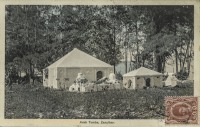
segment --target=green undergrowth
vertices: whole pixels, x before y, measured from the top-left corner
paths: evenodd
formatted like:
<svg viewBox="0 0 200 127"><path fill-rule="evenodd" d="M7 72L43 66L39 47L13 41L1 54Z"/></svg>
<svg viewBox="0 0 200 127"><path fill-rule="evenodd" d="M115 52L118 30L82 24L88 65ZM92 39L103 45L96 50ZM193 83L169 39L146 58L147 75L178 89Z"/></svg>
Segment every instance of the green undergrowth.
<svg viewBox="0 0 200 127"><path fill-rule="evenodd" d="M110 119L108 118L115 119L157 119L164 118L164 96L193 96L193 84L187 82L187 84L181 84L181 86L172 88L167 87L159 88L153 88L137 90L125 90L127 89L120 90L114 90L97 92L89 93L78 93L48 89L43 88L42 86L18 85L14 85L12 91L6 90L5 97L5 119L20 119L24 118L28 119L31 118L54 119L58 118L63 119Z"/></svg>

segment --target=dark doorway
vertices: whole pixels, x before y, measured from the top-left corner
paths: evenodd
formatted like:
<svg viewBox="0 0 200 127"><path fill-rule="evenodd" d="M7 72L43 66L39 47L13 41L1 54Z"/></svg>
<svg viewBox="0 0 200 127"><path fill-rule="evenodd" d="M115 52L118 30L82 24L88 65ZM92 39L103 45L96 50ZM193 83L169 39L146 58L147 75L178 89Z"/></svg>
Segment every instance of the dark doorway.
<svg viewBox="0 0 200 127"><path fill-rule="evenodd" d="M129 89L132 85L132 81L130 80L128 80L128 87Z"/></svg>
<svg viewBox="0 0 200 127"><path fill-rule="evenodd" d="M150 87L150 78L147 78L146 81L146 86L149 87Z"/></svg>
<svg viewBox="0 0 200 127"><path fill-rule="evenodd" d="M97 80L98 80L102 78L103 78L103 74L102 71L98 71L97 74L97 78L96 76Z"/></svg>

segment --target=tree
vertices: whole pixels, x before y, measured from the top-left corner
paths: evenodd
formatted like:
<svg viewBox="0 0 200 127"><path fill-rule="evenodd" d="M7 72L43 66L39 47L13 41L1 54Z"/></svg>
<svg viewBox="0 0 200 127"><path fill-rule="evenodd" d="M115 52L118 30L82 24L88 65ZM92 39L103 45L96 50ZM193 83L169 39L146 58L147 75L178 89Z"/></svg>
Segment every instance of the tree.
<svg viewBox="0 0 200 127"><path fill-rule="evenodd" d="M165 6L161 7L153 7L149 15L150 16L152 17L152 23L151 28L152 26L155 30L153 32L149 32L147 40L149 41L145 43L146 47L145 50L147 50L150 52L154 52L155 58L155 67L157 71L162 72L163 72L163 68L165 64L166 58L168 58L173 55L171 54L175 54L176 68L176 72L178 72L178 57L179 52L178 48L183 44L181 40L182 40L183 34L179 34L184 31L188 31L185 29L181 32L179 28L184 27L185 25L190 27L192 33L193 29L193 14L192 16L193 11L192 6Z"/></svg>
<svg viewBox="0 0 200 127"><path fill-rule="evenodd" d="M84 51L104 61L114 65L119 61L121 53L119 49L119 45L116 44L115 39L115 33L111 27L108 27L114 23L108 21L108 17L102 14L103 11L101 6L32 6L24 5L14 6L10 5L6 7L6 62L14 62L15 57L21 61L22 67L19 63L19 71L26 70L30 79L30 81L35 79L34 68L38 68L40 71L44 68L50 64L54 62L64 55L70 51L75 47L79 48Z"/></svg>
<svg viewBox="0 0 200 127"><path fill-rule="evenodd" d="M6 44L6 58L9 58L5 61L10 62L15 62L13 61L16 57L17 58L21 61L21 67L17 68L21 70L18 71L26 70L28 73L30 80L34 78L34 67L37 62L40 58L37 53L42 53L43 51L42 43L43 41L43 31L44 21L40 15L40 10L38 6L21 6L23 5L13 6L10 5L5 7L7 12L6 15L6 37L7 35ZM30 71L27 71L27 66L29 67L28 70ZM14 54L13 52L13 47L15 52Z"/></svg>
<svg viewBox="0 0 200 127"><path fill-rule="evenodd" d="M16 63L18 71L27 71L31 82L34 78L34 68L40 69L40 71L66 54L76 47L100 59L114 66L122 59L123 52L130 52L131 60L131 67L129 71L140 67L141 66L152 68L160 72L164 71L166 61L170 58L175 58L178 73L178 67L183 70L186 63L190 64L191 58L193 55L193 7L189 6L99 6L71 6L73 5L63 6L54 5L56 6L20 5L7 5L6 10L6 63ZM128 70L126 61L126 71ZM14 62L19 61L19 63Z"/></svg>

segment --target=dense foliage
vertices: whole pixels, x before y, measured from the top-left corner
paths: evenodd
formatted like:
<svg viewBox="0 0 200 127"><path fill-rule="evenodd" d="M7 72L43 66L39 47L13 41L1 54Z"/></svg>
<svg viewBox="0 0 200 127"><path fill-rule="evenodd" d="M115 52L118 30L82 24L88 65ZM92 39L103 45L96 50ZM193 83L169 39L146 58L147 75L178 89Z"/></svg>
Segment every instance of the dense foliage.
<svg viewBox="0 0 200 127"><path fill-rule="evenodd" d="M114 66L124 57L127 59L126 55L129 51L131 64L129 70L133 70L142 66L146 66L160 72L164 71L165 64L168 59L172 59L175 60L177 72L183 70L186 62L190 64L190 62L193 57L193 6L99 6L69 6L17 5L8 5L6 8L6 15L5 19L6 23L6 72L11 67L15 69L15 72L26 71L29 77L34 79L34 68L38 68L40 71L66 54L76 47Z"/></svg>

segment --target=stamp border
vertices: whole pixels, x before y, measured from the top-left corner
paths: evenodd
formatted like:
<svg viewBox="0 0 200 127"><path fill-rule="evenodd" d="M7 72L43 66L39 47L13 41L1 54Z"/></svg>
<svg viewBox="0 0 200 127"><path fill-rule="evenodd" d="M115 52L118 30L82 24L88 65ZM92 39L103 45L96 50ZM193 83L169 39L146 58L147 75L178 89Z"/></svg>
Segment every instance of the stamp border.
<svg viewBox="0 0 200 127"><path fill-rule="evenodd" d="M166 126L171 125L177 125L175 126L179 125L177 126L182 125L180 126L185 125L183 126L187 125L191 126L192 124L194 126L195 125L199 126L200 122L200 118L199 120L200 116L200 104L199 106L200 97L198 96L166 96L164 99L165 113L166 116L166 110L167 110L165 105L166 103L167 98L196 98L197 102L197 119L198 120L194 121L198 123L166 123L166 118L167 118L165 115L164 122Z"/></svg>

